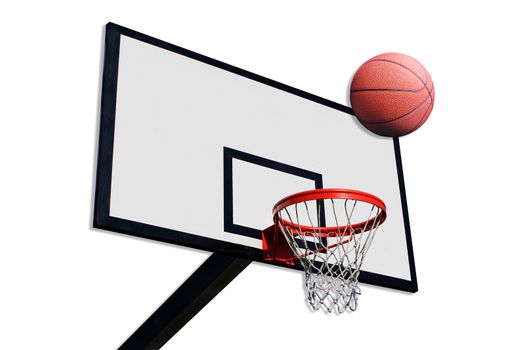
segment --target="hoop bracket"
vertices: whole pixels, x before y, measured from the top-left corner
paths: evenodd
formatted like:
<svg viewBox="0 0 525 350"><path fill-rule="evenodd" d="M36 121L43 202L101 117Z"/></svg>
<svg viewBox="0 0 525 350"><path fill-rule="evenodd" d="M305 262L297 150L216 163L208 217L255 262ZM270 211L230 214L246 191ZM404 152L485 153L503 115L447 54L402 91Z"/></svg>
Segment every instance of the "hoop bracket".
<svg viewBox="0 0 525 350"><path fill-rule="evenodd" d="M293 194L277 202L273 209L274 224L262 231L262 244L263 256L265 260L294 266L298 264L302 265L305 273L305 285L308 293L307 300L314 310L323 308L330 313L333 309L337 313L356 310L358 297L361 293L358 283L358 278L363 261L376 233L377 229L386 219L386 206L382 200L368 193L355 190L335 188L336 189L317 189ZM325 217L325 213L330 213L330 218ZM330 208L325 211L326 205Z"/></svg>
<svg viewBox="0 0 525 350"><path fill-rule="evenodd" d="M262 231L262 244L263 256L264 260L269 261L274 261L283 263L289 265L295 266L298 258L289 245L286 240L283 234L279 230L277 225L273 225Z"/></svg>

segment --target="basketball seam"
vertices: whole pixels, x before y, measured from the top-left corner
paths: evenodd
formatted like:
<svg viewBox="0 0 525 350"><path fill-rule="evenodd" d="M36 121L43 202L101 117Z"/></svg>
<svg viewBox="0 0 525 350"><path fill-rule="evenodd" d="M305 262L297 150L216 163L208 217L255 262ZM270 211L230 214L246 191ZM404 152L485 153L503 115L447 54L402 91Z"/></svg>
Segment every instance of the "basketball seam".
<svg viewBox="0 0 525 350"><path fill-rule="evenodd" d="M431 99L431 103L433 106L434 98L432 95L432 92L434 92L434 85L433 81L430 76L430 75L426 69L425 70L426 79L428 82L429 78L431 83L432 83L432 87L429 91L427 84L425 82L425 87L427 90ZM422 66L421 63L420 65Z"/></svg>
<svg viewBox="0 0 525 350"><path fill-rule="evenodd" d="M431 103L427 108L427 109L416 125L412 130L414 130L418 129L428 117L433 107L433 103L431 101Z"/></svg>
<svg viewBox="0 0 525 350"><path fill-rule="evenodd" d="M380 58L378 59L372 59L364 63L363 65L365 65L372 62L385 62L397 65L407 70L415 76L424 84L428 83L427 82L422 80L422 78L410 68L398 62L386 59L382 59ZM426 70L417 60L413 60L423 69L426 73ZM427 78L427 76L424 77Z"/></svg>
<svg viewBox="0 0 525 350"><path fill-rule="evenodd" d="M429 104L423 115L420 119L416 125L412 130L418 129L422 122L425 118L426 117L430 107L433 105L431 104ZM378 125L387 124L401 119L395 119L397 120L392 120L388 121L375 123L371 122L363 122L364 125ZM407 117L407 116L416 111L412 111L405 116L403 117Z"/></svg>
<svg viewBox="0 0 525 350"><path fill-rule="evenodd" d="M385 121L375 122L367 121L360 118L358 119L360 120L364 123L376 125L389 123L396 120L403 118L412 113L424 104L426 101L430 99L430 106L433 106L433 102L431 97L429 94L429 96L425 98L422 102L411 110L406 113L402 115ZM433 87L432 85L432 89L433 91Z"/></svg>
<svg viewBox="0 0 525 350"><path fill-rule="evenodd" d="M385 62L398 65L399 66L405 69L411 73L422 82L423 86L426 88L429 95L430 97L430 92L427 86L429 75L426 69L416 60L414 61L424 70L425 74L425 77L426 81L423 81L421 77L408 67L404 65L397 62L385 59L371 59L363 64L363 66L371 62Z"/></svg>

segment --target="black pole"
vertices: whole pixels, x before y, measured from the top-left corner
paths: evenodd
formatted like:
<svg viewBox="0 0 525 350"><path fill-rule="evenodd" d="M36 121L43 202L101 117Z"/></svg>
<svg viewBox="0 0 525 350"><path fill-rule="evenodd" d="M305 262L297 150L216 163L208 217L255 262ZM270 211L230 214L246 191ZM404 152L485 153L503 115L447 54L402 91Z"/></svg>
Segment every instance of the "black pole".
<svg viewBox="0 0 525 350"><path fill-rule="evenodd" d="M217 253L213 253L155 312L120 346L119 350L159 349L167 342L188 322L218 294L238 275L250 264L251 260L243 259Z"/></svg>

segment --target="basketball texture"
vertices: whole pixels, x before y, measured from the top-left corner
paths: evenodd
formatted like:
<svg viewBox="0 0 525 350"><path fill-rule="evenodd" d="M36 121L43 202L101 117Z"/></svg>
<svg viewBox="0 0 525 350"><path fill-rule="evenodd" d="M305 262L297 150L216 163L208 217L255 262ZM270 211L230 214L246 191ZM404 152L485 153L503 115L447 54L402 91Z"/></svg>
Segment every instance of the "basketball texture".
<svg viewBox="0 0 525 350"><path fill-rule="evenodd" d="M427 119L433 108L435 92L432 80L426 69L415 59L407 55L396 53L386 53L374 57L363 64L356 73L351 83L350 94L351 105L354 113L363 126L378 135L396 137L408 134L419 128Z"/></svg>

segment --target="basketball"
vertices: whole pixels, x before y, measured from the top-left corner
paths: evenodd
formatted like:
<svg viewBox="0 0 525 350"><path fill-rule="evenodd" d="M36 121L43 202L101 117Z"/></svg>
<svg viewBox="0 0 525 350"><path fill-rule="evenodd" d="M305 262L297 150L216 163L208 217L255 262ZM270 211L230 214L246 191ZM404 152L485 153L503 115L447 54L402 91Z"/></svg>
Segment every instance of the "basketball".
<svg viewBox="0 0 525 350"><path fill-rule="evenodd" d="M415 59L407 55L399 53L385 53L374 57L364 63L357 71L352 81L350 91L350 98L351 106L355 115L363 126L376 134L383 136L397 137L411 133L423 125L428 118L433 108L435 94L433 81L425 68Z"/></svg>

